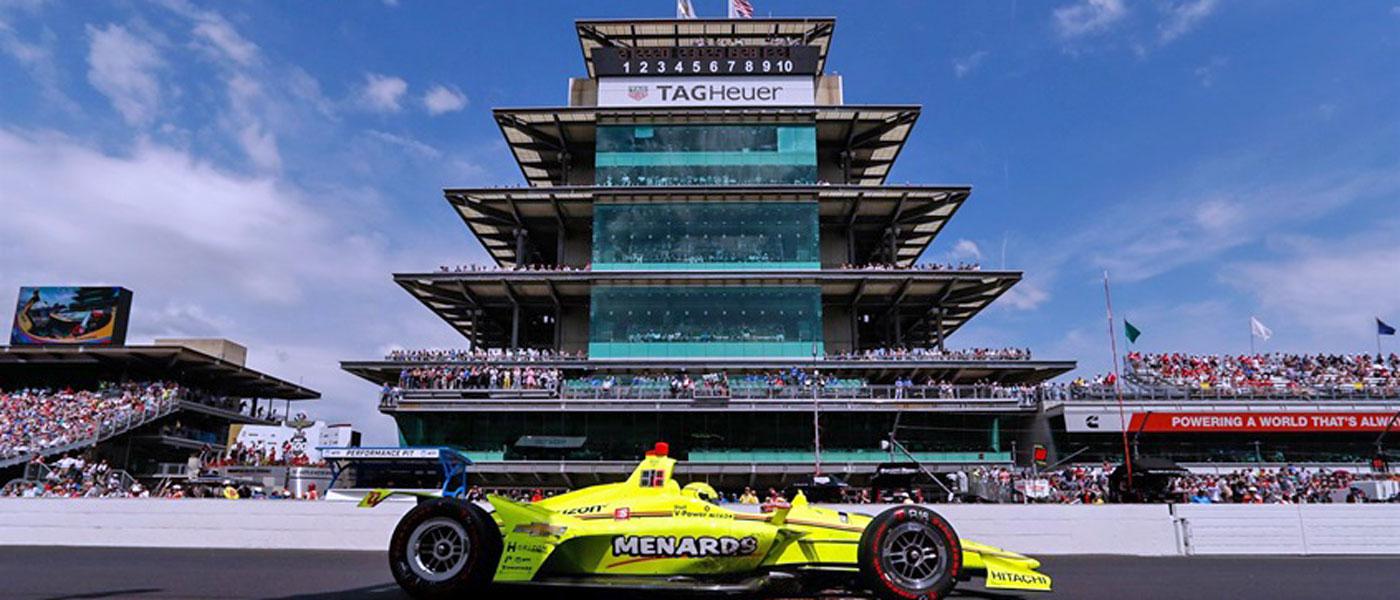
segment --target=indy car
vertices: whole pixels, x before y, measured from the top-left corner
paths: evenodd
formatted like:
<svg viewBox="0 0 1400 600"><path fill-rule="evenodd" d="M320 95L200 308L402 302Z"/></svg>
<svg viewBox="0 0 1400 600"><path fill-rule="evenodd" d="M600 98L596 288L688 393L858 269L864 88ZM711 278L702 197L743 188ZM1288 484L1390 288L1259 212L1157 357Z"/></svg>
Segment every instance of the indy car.
<svg viewBox="0 0 1400 600"><path fill-rule="evenodd" d="M932 509L914 505L895 506L875 516L813 507L800 492L790 502L763 506L763 513L732 510L716 503L719 495L706 483L695 482L682 487L671 478L675 464L665 443L657 443L624 482L592 486L528 504L493 495L487 497L492 512L463 497L465 485L445 486L443 493L372 489L359 504L369 508L396 494L418 495L418 502L399 522L390 540L389 559L394 579L413 598L466 598L506 586L633 591L637 590L760 596L812 594L832 590L868 593L885 600L934 600L945 597L957 583L981 576L992 590L1051 591L1051 578L1037 571L1040 561L1023 555L960 538L950 523Z"/></svg>

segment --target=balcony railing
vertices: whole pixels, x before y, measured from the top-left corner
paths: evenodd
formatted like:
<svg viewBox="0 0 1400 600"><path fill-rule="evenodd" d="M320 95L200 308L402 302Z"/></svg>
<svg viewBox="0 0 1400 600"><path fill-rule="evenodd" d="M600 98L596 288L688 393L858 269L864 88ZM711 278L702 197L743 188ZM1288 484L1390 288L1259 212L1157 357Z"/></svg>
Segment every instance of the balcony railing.
<svg viewBox="0 0 1400 600"><path fill-rule="evenodd" d="M1400 401L1400 387L1388 386L1317 386L1286 388L1202 388L1126 383L1122 385L1123 400L1138 402L1219 402L1242 401L1280 401L1393 402ZM1069 388L1069 397L1078 400L1097 400L1112 401L1117 399L1117 393L1112 386L1077 386Z"/></svg>

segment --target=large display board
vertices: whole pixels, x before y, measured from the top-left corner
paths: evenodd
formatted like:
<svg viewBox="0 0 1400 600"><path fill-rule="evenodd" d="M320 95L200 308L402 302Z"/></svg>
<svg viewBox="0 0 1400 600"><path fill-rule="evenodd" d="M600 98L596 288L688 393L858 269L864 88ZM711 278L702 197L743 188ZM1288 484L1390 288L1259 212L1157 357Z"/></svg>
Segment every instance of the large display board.
<svg viewBox="0 0 1400 600"><path fill-rule="evenodd" d="M815 46L696 46L692 47L601 47L594 50L592 55L596 77L619 76L686 76L701 75L739 76L756 75L817 75L821 49Z"/></svg>
<svg viewBox="0 0 1400 600"><path fill-rule="evenodd" d="M124 345L132 299L131 291L118 287L26 287L20 288L10 341L11 345Z"/></svg>
<svg viewBox="0 0 1400 600"><path fill-rule="evenodd" d="M671 77L663 78L611 77L599 79L598 107L675 107L698 106L810 106L815 103L814 80L809 77L793 76L743 78L727 77Z"/></svg>

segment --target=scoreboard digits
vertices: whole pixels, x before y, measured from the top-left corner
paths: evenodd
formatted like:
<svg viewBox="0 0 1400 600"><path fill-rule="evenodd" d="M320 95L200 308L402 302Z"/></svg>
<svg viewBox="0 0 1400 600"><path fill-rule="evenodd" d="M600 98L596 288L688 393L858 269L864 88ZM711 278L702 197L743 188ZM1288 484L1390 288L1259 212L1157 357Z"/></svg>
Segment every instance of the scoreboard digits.
<svg viewBox="0 0 1400 600"><path fill-rule="evenodd" d="M778 46L772 47L737 46L733 47L601 47L592 51L596 76L775 75L816 75L819 52L815 46Z"/></svg>

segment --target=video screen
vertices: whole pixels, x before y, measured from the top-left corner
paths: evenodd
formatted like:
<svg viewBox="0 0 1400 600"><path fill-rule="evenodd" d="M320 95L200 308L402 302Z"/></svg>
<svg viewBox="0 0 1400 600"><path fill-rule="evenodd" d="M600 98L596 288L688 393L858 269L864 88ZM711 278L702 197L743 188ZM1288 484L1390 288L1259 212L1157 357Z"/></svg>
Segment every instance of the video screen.
<svg viewBox="0 0 1400 600"><path fill-rule="evenodd" d="M119 287L21 287L10 340L11 345L124 345L132 297L131 291Z"/></svg>

